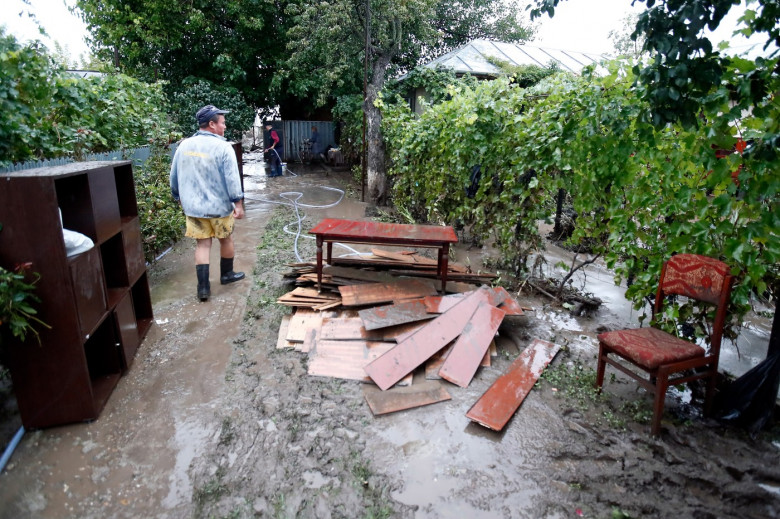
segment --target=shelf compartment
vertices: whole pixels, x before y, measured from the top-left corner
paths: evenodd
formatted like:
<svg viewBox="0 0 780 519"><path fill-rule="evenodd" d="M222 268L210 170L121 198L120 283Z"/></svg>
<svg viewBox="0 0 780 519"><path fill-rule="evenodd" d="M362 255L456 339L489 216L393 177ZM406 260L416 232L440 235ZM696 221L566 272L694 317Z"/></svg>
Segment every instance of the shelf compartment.
<svg viewBox="0 0 780 519"><path fill-rule="evenodd" d="M139 342L146 336L153 322L153 315L151 299L147 275L145 272L132 287L131 291L134 314L136 319L138 331Z"/></svg>
<svg viewBox="0 0 780 519"><path fill-rule="evenodd" d="M58 179L54 181L58 205L61 212L62 226L67 229L81 233L96 241L97 236L94 215L91 209L91 199L87 175L74 175Z"/></svg>
<svg viewBox="0 0 780 519"><path fill-rule="evenodd" d="M91 201L96 230L97 241L102 243L120 231L121 221L113 166L89 171L87 175L90 187Z"/></svg>
<svg viewBox="0 0 780 519"><path fill-rule="evenodd" d="M121 223L115 179L112 166L91 170L86 174L65 176L55 180L55 187L59 207L62 212L62 219L63 227L86 235L98 244L119 232Z"/></svg>
<svg viewBox="0 0 780 519"><path fill-rule="evenodd" d="M131 283L135 282L146 269L139 218L135 217L123 222L122 229L122 237L124 248L126 266L129 280Z"/></svg>
<svg viewBox="0 0 780 519"><path fill-rule="evenodd" d="M90 418L97 418L117 383L121 375L120 347L113 319L104 319L84 344L84 351L92 387L92 396L94 415Z"/></svg>
<svg viewBox="0 0 780 519"><path fill-rule="evenodd" d="M114 168L114 172L118 203L120 216L123 222L138 216L138 210L133 173L131 165L126 164Z"/></svg>
<svg viewBox="0 0 780 519"><path fill-rule="evenodd" d="M69 264L82 338L88 336L105 314L107 308L107 299L103 279L103 270L99 252L97 248L93 248L70 259Z"/></svg>
<svg viewBox="0 0 780 519"><path fill-rule="evenodd" d="M124 245L122 233L118 233L100 245L100 249L106 286L109 290L114 289L125 289L130 286L126 263L124 257Z"/></svg>
<svg viewBox="0 0 780 519"><path fill-rule="evenodd" d="M139 345L138 324L136 320L131 294L128 290L116 306L113 312L113 316L119 335L121 343L121 349L124 371L127 371L131 365Z"/></svg>

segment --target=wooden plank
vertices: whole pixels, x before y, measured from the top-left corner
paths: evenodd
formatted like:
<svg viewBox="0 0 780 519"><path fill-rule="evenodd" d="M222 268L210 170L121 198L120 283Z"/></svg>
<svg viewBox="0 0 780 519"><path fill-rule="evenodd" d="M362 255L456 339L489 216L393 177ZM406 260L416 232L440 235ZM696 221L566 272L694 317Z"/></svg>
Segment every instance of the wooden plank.
<svg viewBox="0 0 780 519"><path fill-rule="evenodd" d="M413 333L426 323L422 322L411 323L388 327L369 331L365 330L362 320L356 316L354 317L344 317L324 318L322 323L321 334L320 338L326 340L354 340L397 341L397 337L405 334L409 334Z"/></svg>
<svg viewBox="0 0 780 519"><path fill-rule="evenodd" d="M427 312L437 314L443 313L451 308L465 297L465 294L455 294L443 296L428 296L423 299Z"/></svg>
<svg viewBox="0 0 780 519"><path fill-rule="evenodd" d="M342 341L320 340L314 349L309 352L308 375L322 376L367 382L372 382L364 371L365 365L393 347L395 343L375 341ZM411 376L399 381L399 385L410 385L412 380Z"/></svg>
<svg viewBox="0 0 780 519"><path fill-rule="evenodd" d="M409 255L387 251L380 249L376 249L372 248L371 251L375 256L382 258L389 259L397 261L401 263L413 263L416 261Z"/></svg>
<svg viewBox="0 0 780 519"><path fill-rule="evenodd" d="M277 299L278 303L285 304L315 305L329 303L334 301L330 299L325 299L301 297L296 296L284 295Z"/></svg>
<svg viewBox="0 0 780 519"><path fill-rule="evenodd" d="M336 318L329 318L323 319L321 330L321 339L326 340L382 340L382 334L378 333L369 333L365 330L362 320L358 317L344 318L346 317L338 317Z"/></svg>
<svg viewBox="0 0 780 519"><path fill-rule="evenodd" d="M450 353L438 373L442 378L462 387L467 387L485 357L489 358L489 347L500 325L505 313L501 310L492 306L488 303L480 303L455 343Z"/></svg>
<svg viewBox="0 0 780 519"><path fill-rule="evenodd" d="M419 366L448 343L459 335L473 314L480 302L488 300L486 290L477 290L447 312L434 319L386 353L366 366L366 372L381 389L385 390Z"/></svg>
<svg viewBox="0 0 780 519"><path fill-rule="evenodd" d="M314 310L319 311L327 310L341 306L341 301L340 300L334 302L317 305L313 307Z"/></svg>
<svg viewBox="0 0 780 519"><path fill-rule="evenodd" d="M316 347L320 339L321 327L312 327L308 329L307 328L304 340L300 347L296 349L305 353L309 352Z"/></svg>
<svg viewBox="0 0 780 519"><path fill-rule="evenodd" d="M281 320L277 343L276 348L279 349L293 348L294 344L287 341L287 337L289 326L290 321L292 316L290 314L286 314Z"/></svg>
<svg viewBox="0 0 780 519"><path fill-rule="evenodd" d="M341 300L338 294L328 292L324 291L320 292L315 288L309 287L298 287L288 294L298 297L311 298L315 299L336 300Z"/></svg>
<svg viewBox="0 0 780 519"><path fill-rule="evenodd" d="M519 304L503 287L498 286L491 289L493 293L497 298L495 306L497 306L503 310L507 315L517 316L524 315L522 308Z"/></svg>
<svg viewBox="0 0 780 519"><path fill-rule="evenodd" d="M479 366L482 367L490 367L491 365L491 357L489 349L488 350L483 357L481 361Z"/></svg>
<svg viewBox="0 0 780 519"><path fill-rule="evenodd" d="M359 315L362 320L366 330L371 330L434 318L435 316L426 312L426 306L421 299L415 299L410 301L375 307L358 311Z"/></svg>
<svg viewBox="0 0 780 519"><path fill-rule="evenodd" d="M454 344L454 341L428 359L425 364L425 378L429 380L437 380L441 379L439 372ZM480 363L480 367L491 367L491 362L490 353L488 350ZM495 346L495 341L490 344Z"/></svg>
<svg viewBox="0 0 780 519"><path fill-rule="evenodd" d="M437 380L441 379L439 372L453 346L455 341L453 341L429 358L425 364L425 378L428 380Z"/></svg>
<svg viewBox="0 0 780 519"><path fill-rule="evenodd" d="M435 294L436 290L432 283L426 280L412 279L400 279L390 283L375 283L360 285L340 286L339 291L342 298L342 306L357 306L377 304Z"/></svg>
<svg viewBox="0 0 780 519"><path fill-rule="evenodd" d="M418 254L415 254L412 258L415 264L422 265L433 266L438 267L438 261ZM456 264L448 264L448 271L455 271L459 273L460 269L456 269Z"/></svg>
<svg viewBox="0 0 780 519"><path fill-rule="evenodd" d="M438 383L424 382L413 387L405 388L394 388L385 392L370 386L364 387L364 396L372 412L376 416L427 405L452 399L444 387Z"/></svg>
<svg viewBox="0 0 780 519"><path fill-rule="evenodd" d="M321 323L322 317L320 313L310 309L299 308L291 318L287 336L287 340L293 342L303 342L306 335L306 331L310 328L317 328L321 327Z"/></svg>
<svg viewBox="0 0 780 519"><path fill-rule="evenodd" d="M506 312L506 315L511 316L519 316L524 315L523 309L515 299L511 298L510 299L501 304L499 307Z"/></svg>
<svg viewBox="0 0 780 519"><path fill-rule="evenodd" d="M353 279L372 282L389 282L397 278L389 274L383 272L371 271L355 268L343 267L339 267L331 265L325 265L323 268L323 281L326 275L333 277L337 277L347 279ZM314 280L316 283L316 272L314 275Z"/></svg>
<svg viewBox="0 0 780 519"><path fill-rule="evenodd" d="M409 323L381 329L376 331L384 333L385 340L393 340L398 343L401 342L428 324L428 321L419 321L417 322Z"/></svg>
<svg viewBox="0 0 780 519"><path fill-rule="evenodd" d="M536 338L515 360L509 367L505 374L498 378L466 414L469 419L493 430L500 431L506 424L519 407L538 379L542 372L559 351L560 346Z"/></svg>

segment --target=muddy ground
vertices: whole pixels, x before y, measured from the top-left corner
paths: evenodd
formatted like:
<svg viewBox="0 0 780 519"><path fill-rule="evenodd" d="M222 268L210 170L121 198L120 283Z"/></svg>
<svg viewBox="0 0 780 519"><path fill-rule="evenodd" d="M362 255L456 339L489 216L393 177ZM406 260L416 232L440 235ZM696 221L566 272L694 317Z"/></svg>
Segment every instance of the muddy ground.
<svg viewBox="0 0 780 519"><path fill-rule="evenodd" d="M303 192L302 202L318 206L334 202L339 196L318 186L341 187L348 197L332 209L305 209L304 230L323 217L363 218L367 210L348 174L316 168L299 169L299 176L266 180L261 165L249 163L246 171L247 217L236 226L236 268L247 272L248 280L223 287L212 281L213 296L207 304L196 301L192 242L182 242L150 268L156 322L98 420L27 433L0 479L1 518L156 517L160 518L337 517L469 518L620 517L772 518L780 516L780 444L775 428L752 439L740 430L701 418L697 407L683 403L690 393L669 396L661 437L648 437L649 397L619 375L609 382L604 399L593 399L588 388L593 379L597 331L623 326L631 316L605 306L591 316L574 318L536 297L521 292L517 299L535 311L502 324L493 366L481 369L467 390L445 383L452 401L374 418L363 398L364 384L308 376L306 354L275 348L279 324L288 309L275 304L275 298L291 288L282 277L285 262L295 261L294 240L281 227L296 220L290 208L260 200L280 201L280 192ZM501 434L470 423L464 413L534 337L564 346L545 376ZM456 250L455 259L479 266L485 251ZM313 257L313 243L301 238L297 249L303 258ZM218 255L214 246L211 273L217 272ZM607 280L608 273L595 271L590 276Z"/></svg>

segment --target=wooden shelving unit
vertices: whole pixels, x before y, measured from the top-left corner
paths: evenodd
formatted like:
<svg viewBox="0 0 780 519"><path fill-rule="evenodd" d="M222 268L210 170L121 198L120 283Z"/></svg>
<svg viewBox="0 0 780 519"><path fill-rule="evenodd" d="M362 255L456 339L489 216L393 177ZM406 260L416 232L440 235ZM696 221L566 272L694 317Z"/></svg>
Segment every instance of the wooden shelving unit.
<svg viewBox="0 0 780 519"><path fill-rule="evenodd" d="M7 334L2 338L23 423L29 429L96 419L121 376L130 366L139 346L152 324L153 314L142 244L132 167L130 161L74 163L62 166L0 174L0 265L11 270L18 264L32 262L32 271L41 274L35 293L42 301L37 306L40 319L50 325L52 329L39 328L41 345L31 336L22 344ZM68 259L60 223L61 210L63 227L89 236L96 245L90 250Z"/></svg>

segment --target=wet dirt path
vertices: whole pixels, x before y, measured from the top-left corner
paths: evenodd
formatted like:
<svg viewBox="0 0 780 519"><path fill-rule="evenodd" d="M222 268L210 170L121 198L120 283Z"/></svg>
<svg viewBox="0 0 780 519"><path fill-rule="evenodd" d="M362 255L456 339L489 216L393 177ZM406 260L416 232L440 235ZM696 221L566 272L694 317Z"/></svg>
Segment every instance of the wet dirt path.
<svg viewBox="0 0 780 519"><path fill-rule="evenodd" d="M188 473L192 460L201 455L207 443L219 434L221 420L219 410L225 389L225 370L231 354L233 340L238 333L251 285L256 253L255 248L272 208L267 204L248 202L245 219L237 222L234 236L236 248L235 270L247 272L248 280L224 286L219 284L219 247L215 240L210 259L211 299L203 304L195 296L194 242L185 238L151 268L151 287L155 322L138 351L130 370L121 380L98 419L91 423L77 424L26 433L1 478L0 497L2 518L36 517L45 518L82 517L186 517L191 514L192 486Z"/></svg>

